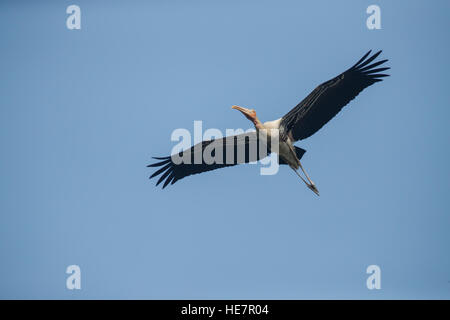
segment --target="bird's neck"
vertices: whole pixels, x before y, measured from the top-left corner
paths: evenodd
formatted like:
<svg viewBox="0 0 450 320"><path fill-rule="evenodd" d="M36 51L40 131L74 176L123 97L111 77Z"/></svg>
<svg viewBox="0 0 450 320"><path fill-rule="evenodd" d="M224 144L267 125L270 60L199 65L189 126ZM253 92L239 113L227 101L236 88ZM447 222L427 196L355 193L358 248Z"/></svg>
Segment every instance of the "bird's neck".
<svg viewBox="0 0 450 320"><path fill-rule="evenodd" d="M257 117L256 117L252 119L252 121L254 125L257 130L265 129L264 125L263 125Z"/></svg>

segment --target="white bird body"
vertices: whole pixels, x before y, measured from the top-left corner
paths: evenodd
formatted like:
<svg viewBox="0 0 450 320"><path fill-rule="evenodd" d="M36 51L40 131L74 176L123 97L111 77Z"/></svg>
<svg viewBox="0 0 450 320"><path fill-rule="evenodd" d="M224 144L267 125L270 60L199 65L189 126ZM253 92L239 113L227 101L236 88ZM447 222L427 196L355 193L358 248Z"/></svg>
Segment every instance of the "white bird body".
<svg viewBox="0 0 450 320"><path fill-rule="evenodd" d="M271 121L264 122L263 125L266 129L279 129L282 118L279 118L279 119Z"/></svg>
<svg viewBox="0 0 450 320"><path fill-rule="evenodd" d="M297 157L290 137L287 138L286 141L280 140L277 138L279 142L278 154L287 164L295 169L299 169L299 161ZM277 136L278 134L282 118L274 120L265 122L261 125L264 127L258 131L263 130L267 132L267 140L271 139L273 130L277 130ZM272 151L276 152L276 150L272 148Z"/></svg>

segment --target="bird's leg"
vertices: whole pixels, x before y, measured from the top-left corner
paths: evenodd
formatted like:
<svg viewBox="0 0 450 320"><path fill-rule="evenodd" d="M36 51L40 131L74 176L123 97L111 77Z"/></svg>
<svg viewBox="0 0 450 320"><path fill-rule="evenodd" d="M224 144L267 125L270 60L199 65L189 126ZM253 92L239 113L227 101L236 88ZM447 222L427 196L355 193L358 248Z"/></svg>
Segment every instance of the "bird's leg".
<svg viewBox="0 0 450 320"><path fill-rule="evenodd" d="M310 178L309 176L304 169L300 161L297 163L299 163L299 167L300 167L302 171L305 175L307 179L310 183L312 185L314 185L314 183Z"/></svg>
<svg viewBox="0 0 450 320"><path fill-rule="evenodd" d="M306 171L304 169L300 161L299 162L299 166L302 171L305 175L307 179L309 182L308 187L318 195L319 195L318 189L316 187L314 183L310 178Z"/></svg>
<svg viewBox="0 0 450 320"><path fill-rule="evenodd" d="M291 167L293 170L301 179L307 186L310 189L319 196L319 192L317 188L315 187L314 182L313 184L311 180L310 179L311 183L311 184L306 181L299 173L295 168Z"/></svg>

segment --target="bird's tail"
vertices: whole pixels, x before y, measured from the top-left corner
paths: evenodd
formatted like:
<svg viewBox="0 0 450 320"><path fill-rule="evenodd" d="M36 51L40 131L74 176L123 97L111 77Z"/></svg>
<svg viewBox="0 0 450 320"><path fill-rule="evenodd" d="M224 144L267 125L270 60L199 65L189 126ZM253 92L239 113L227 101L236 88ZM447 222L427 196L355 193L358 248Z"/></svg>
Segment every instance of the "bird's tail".
<svg viewBox="0 0 450 320"><path fill-rule="evenodd" d="M292 146L295 148L295 152L298 159L298 160L302 160L301 159L305 153L307 151L303 149L295 146ZM287 162L285 162L280 156L279 158L279 162L280 166L282 164L287 164Z"/></svg>
<svg viewBox="0 0 450 320"><path fill-rule="evenodd" d="M301 159L306 151L306 150L303 149L298 147L294 146L296 155L298 159L298 160L302 160Z"/></svg>

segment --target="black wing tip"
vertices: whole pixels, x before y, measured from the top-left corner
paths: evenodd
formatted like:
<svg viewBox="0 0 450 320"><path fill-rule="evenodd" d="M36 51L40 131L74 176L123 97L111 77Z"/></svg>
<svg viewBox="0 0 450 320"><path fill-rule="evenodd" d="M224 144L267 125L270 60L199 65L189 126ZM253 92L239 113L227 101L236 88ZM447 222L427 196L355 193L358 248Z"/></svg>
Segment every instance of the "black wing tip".
<svg viewBox="0 0 450 320"><path fill-rule="evenodd" d="M169 156L167 157L151 157L154 159L159 160L161 161L151 164L147 165L147 167L161 167L150 176L149 179L156 177L161 174L155 186L157 186L163 182L162 189L164 189L169 183L173 184L174 183L178 180L175 175L174 166L174 165L171 161L171 157Z"/></svg>
<svg viewBox="0 0 450 320"><path fill-rule="evenodd" d="M384 51L380 50L369 57L369 56L372 51L373 50L369 50L350 70L355 71L362 75L368 78L368 80L375 82L381 81L384 79L378 79L389 76L391 75L380 73L381 72L391 69L390 67L385 67L374 69L390 60L386 59L381 60L371 63Z"/></svg>
<svg viewBox="0 0 450 320"><path fill-rule="evenodd" d="M361 59L357 61L350 69L354 69L355 68L367 58L372 51L373 50L370 50L360 58Z"/></svg>
<svg viewBox="0 0 450 320"><path fill-rule="evenodd" d="M356 69L361 68L368 64L378 57L383 51L381 49L370 56L368 56L372 53L372 49L362 56L362 58L350 69Z"/></svg>
<svg viewBox="0 0 450 320"><path fill-rule="evenodd" d="M147 165L147 167L157 167L162 166L169 163L171 161L169 160L165 160L163 161Z"/></svg>

